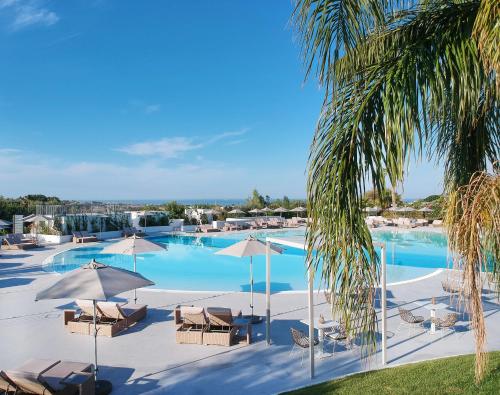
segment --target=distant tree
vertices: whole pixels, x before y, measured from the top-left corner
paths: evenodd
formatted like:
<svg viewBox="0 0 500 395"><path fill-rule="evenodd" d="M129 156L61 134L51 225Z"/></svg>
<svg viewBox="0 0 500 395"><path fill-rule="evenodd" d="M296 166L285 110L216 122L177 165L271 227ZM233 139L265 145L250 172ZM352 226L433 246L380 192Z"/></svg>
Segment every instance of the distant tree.
<svg viewBox="0 0 500 395"><path fill-rule="evenodd" d="M175 219L184 218L185 213L184 215L185 206L176 202L177 201L172 201L165 203L163 206L164 210L169 212L169 217Z"/></svg>
<svg viewBox="0 0 500 395"><path fill-rule="evenodd" d="M441 198L443 196L441 195L430 195L425 198L421 200L424 202L431 202Z"/></svg>
<svg viewBox="0 0 500 395"><path fill-rule="evenodd" d="M282 204L284 208L289 209L290 207L290 199L285 195L283 198Z"/></svg>
<svg viewBox="0 0 500 395"><path fill-rule="evenodd" d="M371 206L380 206L383 208L390 207L395 200L396 205L402 204L402 200L401 195L397 194L393 189L383 189L380 194L378 191L372 189L365 192L363 196L363 202L366 207Z"/></svg>
<svg viewBox="0 0 500 395"><path fill-rule="evenodd" d="M266 202L263 196L259 194L259 193L256 188L252 192L252 196L247 200L247 204L246 205L251 208L263 208Z"/></svg>

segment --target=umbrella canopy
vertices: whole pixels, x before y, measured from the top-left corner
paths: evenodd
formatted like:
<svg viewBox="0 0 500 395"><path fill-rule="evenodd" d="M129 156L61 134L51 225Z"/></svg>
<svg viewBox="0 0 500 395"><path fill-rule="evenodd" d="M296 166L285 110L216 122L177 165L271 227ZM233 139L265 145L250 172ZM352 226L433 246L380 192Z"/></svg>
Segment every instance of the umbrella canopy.
<svg viewBox="0 0 500 395"><path fill-rule="evenodd" d="M254 305L253 304L253 280L252 257L255 255L265 255L267 247L265 243L251 236L247 238L215 253L218 255L227 255L241 258L249 256L250 258L250 307L252 312L250 318L253 323L261 322L261 317L254 317L253 312ZM271 254L280 254L283 250L275 245L270 245Z"/></svg>
<svg viewBox="0 0 500 395"><path fill-rule="evenodd" d="M289 210L292 212L303 212L307 211L304 207L298 206L300 207L297 207L293 209Z"/></svg>
<svg viewBox="0 0 500 395"><path fill-rule="evenodd" d="M378 212L379 210L378 208L374 207L366 207L362 210L365 212Z"/></svg>
<svg viewBox="0 0 500 395"><path fill-rule="evenodd" d="M212 209L207 209L209 210L204 210L203 214L210 215L217 215L221 213L217 211Z"/></svg>
<svg viewBox="0 0 500 395"><path fill-rule="evenodd" d="M427 207L424 207L418 210L420 212L430 212L434 211L432 209Z"/></svg>
<svg viewBox="0 0 500 395"><path fill-rule="evenodd" d="M136 272L136 254L147 253L166 250L163 246L162 246L145 239L138 237L134 234L134 235L130 237L108 246L104 248L101 252L102 253L114 254L131 255L134 257L134 272ZM134 288L134 302L137 302L137 293Z"/></svg>
<svg viewBox="0 0 500 395"><path fill-rule="evenodd" d="M162 246L152 242L146 239L138 237L134 234L133 236L112 244L104 248L101 253L115 254L132 255L151 252L162 251L166 249Z"/></svg>
<svg viewBox="0 0 500 395"><path fill-rule="evenodd" d="M403 207L399 209L396 211L403 212L412 212L417 210L411 207Z"/></svg>
<svg viewBox="0 0 500 395"><path fill-rule="evenodd" d="M274 211L272 209L268 207L265 207L260 211L265 212L270 212Z"/></svg>
<svg viewBox="0 0 500 395"><path fill-rule="evenodd" d="M69 272L65 274L54 284L46 289L39 292L36 296L36 300L66 298L104 301L115 295L134 289L154 285L154 283L141 275L128 270L106 265L92 260L91 262L78 269Z"/></svg>
<svg viewBox="0 0 500 395"><path fill-rule="evenodd" d="M284 213L290 211L288 210L287 209L283 207L279 207L279 208L272 210L273 212Z"/></svg>
<svg viewBox="0 0 500 395"><path fill-rule="evenodd" d="M245 214L245 212L239 209L234 209L230 211L229 210L228 214Z"/></svg>
<svg viewBox="0 0 500 395"><path fill-rule="evenodd" d="M111 383L101 380L97 380L97 373L98 369L97 360L97 322L96 301L104 301L113 296L137 288L154 285L154 283L141 275L127 270L106 265L92 260L92 261L78 269L69 272L65 274L54 284L48 288L38 293L35 300L68 298L89 300L93 301L94 350L96 389L101 388L111 388Z"/></svg>
<svg viewBox="0 0 500 395"><path fill-rule="evenodd" d="M263 242L251 236L217 252L214 254L221 255L226 255L238 257L244 257L258 255L262 255L266 254L266 243ZM283 250L277 246L271 245L271 254L280 254Z"/></svg>
<svg viewBox="0 0 500 395"><path fill-rule="evenodd" d="M254 214L260 213L263 211L257 208L254 209L250 210L249 213L256 213Z"/></svg>
<svg viewBox="0 0 500 395"><path fill-rule="evenodd" d="M25 222L33 223L49 221L53 219L51 218L46 216L40 215L35 215L30 217L22 220Z"/></svg>

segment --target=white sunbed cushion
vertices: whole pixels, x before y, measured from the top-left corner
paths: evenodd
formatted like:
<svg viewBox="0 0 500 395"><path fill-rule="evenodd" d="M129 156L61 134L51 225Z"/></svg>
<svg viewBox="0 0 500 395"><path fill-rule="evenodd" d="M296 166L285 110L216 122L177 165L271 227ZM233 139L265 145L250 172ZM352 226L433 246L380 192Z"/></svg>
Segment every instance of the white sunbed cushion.
<svg viewBox="0 0 500 395"><path fill-rule="evenodd" d="M78 307L81 310L86 314L92 316L93 316L93 301L87 300L76 300L75 303Z"/></svg>
<svg viewBox="0 0 500 395"><path fill-rule="evenodd" d="M120 304L119 304L115 302L98 302L97 305L99 309L106 317L118 319L122 318L126 317L122 317L122 313L120 309Z"/></svg>
<svg viewBox="0 0 500 395"><path fill-rule="evenodd" d="M183 316L186 314L199 314L204 313L204 309L203 307L189 306L181 306L181 316Z"/></svg>

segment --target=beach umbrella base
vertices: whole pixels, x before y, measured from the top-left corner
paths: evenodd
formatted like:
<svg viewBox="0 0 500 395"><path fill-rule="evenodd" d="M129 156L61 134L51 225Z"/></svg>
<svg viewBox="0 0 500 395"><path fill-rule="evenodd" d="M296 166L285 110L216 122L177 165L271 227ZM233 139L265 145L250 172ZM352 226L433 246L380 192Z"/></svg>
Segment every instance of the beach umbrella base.
<svg viewBox="0 0 500 395"><path fill-rule="evenodd" d="M104 380L97 380L95 383L95 395L107 395L111 393L112 391L112 384L110 381Z"/></svg>
<svg viewBox="0 0 500 395"><path fill-rule="evenodd" d="M254 324L258 324L262 323L264 319L262 316L250 315L243 315L242 318L249 321L249 323Z"/></svg>

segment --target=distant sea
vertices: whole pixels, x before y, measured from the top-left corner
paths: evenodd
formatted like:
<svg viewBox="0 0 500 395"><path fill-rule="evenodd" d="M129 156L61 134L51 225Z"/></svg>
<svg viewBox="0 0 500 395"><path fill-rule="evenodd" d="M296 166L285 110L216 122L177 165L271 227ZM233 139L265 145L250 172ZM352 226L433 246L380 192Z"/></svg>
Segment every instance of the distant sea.
<svg viewBox="0 0 500 395"><path fill-rule="evenodd" d="M244 204L246 201L246 199L129 199L113 199L109 200L103 199L96 199L95 202L99 201L100 202L114 204L120 204L143 205L156 205L165 203L174 200L179 203L185 205L194 205L198 204L219 205L223 206L238 205Z"/></svg>
<svg viewBox="0 0 500 395"><path fill-rule="evenodd" d="M236 199L112 199L108 200L104 199L96 199L92 201L113 204L147 205L157 205L165 203L174 200L179 203L185 205L217 205L224 206L241 205L246 203L247 199L240 199L234 198ZM403 198L403 202L408 204L418 199ZM85 200L84 202L89 202L89 200Z"/></svg>

